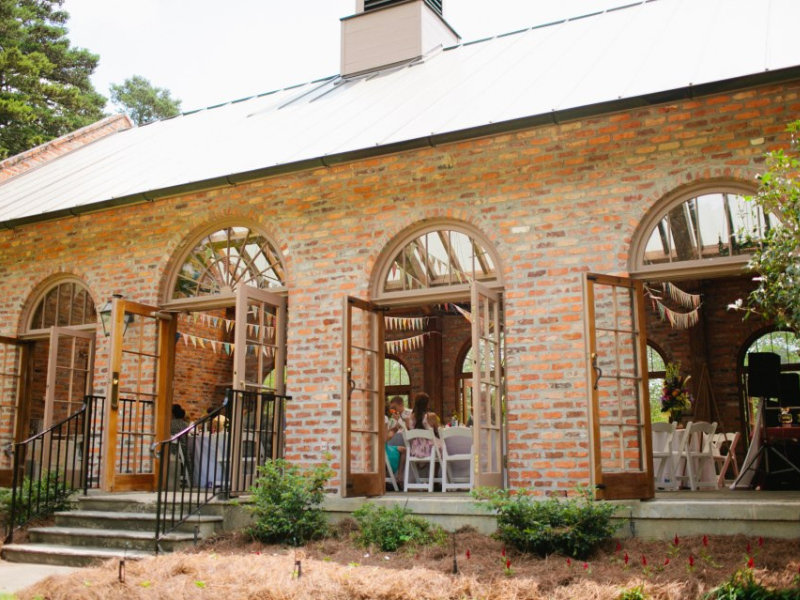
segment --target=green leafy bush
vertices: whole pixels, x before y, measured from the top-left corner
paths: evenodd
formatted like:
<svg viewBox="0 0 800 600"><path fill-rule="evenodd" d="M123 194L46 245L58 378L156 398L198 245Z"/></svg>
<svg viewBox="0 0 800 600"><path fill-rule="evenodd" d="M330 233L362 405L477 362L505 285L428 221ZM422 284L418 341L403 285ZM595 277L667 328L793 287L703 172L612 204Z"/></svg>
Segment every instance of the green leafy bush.
<svg viewBox="0 0 800 600"><path fill-rule="evenodd" d="M416 546L443 543L446 539L446 535L442 528L433 524L421 517L413 515L411 510L396 504L390 508L383 506L379 507L368 501L352 514L360 528L356 535L356 541L363 546L374 546L385 552L395 551L407 544Z"/></svg>
<svg viewBox="0 0 800 600"><path fill-rule="evenodd" d="M509 491L490 488L480 488L472 492L474 497L483 503L486 508L497 511L497 536L507 544L523 552L532 553L542 557L555 553L581 559L587 558L598 545L611 537L622 524L612 522L612 517L619 507L602 501L595 501L586 489L578 488L579 496L563 500L554 498L538 499L523 491L513 496Z"/></svg>
<svg viewBox="0 0 800 600"><path fill-rule="evenodd" d="M748 569L738 571L727 581L704 596L704 600L797 600L799 594L797 589L788 590L772 590L756 582L753 573Z"/></svg>
<svg viewBox="0 0 800 600"><path fill-rule="evenodd" d="M650 597L645 593L643 585L639 585L629 589L625 590L619 595L617 600L646 600Z"/></svg>
<svg viewBox="0 0 800 600"><path fill-rule="evenodd" d="M63 473L54 471L37 480L32 480L25 476L21 486L17 489L15 517L15 526L22 526L34 517L44 517L69 508L70 504L69 499L74 490L67 484ZM10 518L12 499L12 488L0 488L0 515L3 525L7 526Z"/></svg>
<svg viewBox="0 0 800 600"><path fill-rule="evenodd" d="M313 468L303 469L284 460L267 461L259 470L259 476L251 490L255 504L251 509L255 514L255 523L247 530L251 535L264 543L287 543L293 545L300 545L308 541L324 536L327 532L327 521L321 506L325 495L324 488L334 472L326 465L319 465Z"/></svg>

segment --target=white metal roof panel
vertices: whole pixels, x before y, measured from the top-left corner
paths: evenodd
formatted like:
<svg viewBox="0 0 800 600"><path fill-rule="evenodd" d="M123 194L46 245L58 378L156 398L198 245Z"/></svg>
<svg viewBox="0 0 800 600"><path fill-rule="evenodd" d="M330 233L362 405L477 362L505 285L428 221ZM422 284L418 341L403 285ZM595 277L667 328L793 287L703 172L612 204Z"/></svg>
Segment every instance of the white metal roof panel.
<svg viewBox="0 0 800 600"><path fill-rule="evenodd" d="M199 111L107 136L0 184L0 225L18 219L95 204L197 182L346 153L390 146L528 117L544 117L552 113L736 78L800 65L800 38L795 31L800 18L799 0L650 0L613 10L433 52L412 64L350 79L331 78Z"/></svg>

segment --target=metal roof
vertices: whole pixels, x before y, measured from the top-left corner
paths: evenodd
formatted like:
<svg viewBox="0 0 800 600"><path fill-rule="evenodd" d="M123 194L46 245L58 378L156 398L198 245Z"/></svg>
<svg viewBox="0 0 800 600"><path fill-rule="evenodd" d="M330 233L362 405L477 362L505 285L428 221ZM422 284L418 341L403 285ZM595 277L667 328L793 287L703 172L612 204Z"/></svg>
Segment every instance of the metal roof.
<svg viewBox="0 0 800 600"><path fill-rule="evenodd" d="M525 127L769 81L800 78L800 39L795 28L800 19L800 3L796 0L651 0L433 52L418 61L377 73L345 79L337 76L202 110L109 135L0 184L0 225L7 227L161 197L192 189L235 183L267 175Z"/></svg>

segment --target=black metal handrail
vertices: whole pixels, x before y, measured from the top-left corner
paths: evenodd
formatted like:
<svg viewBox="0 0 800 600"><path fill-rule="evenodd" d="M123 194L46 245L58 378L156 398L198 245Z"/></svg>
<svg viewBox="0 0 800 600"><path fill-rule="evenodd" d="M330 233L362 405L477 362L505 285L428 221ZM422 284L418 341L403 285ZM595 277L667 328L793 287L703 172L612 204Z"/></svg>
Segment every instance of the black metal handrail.
<svg viewBox="0 0 800 600"><path fill-rule="evenodd" d="M258 468L269 458L282 457L285 403L291 397L267 393L227 390L224 403L193 424L167 439L152 444L152 452L159 458L155 551L159 552L159 542L215 499L247 492L255 482Z"/></svg>
<svg viewBox="0 0 800 600"><path fill-rule="evenodd" d="M35 518L53 512L66 503L68 496L78 489L87 495L89 487L99 487L99 474L102 463L103 405L105 398L98 396L86 396L82 407L75 413L45 430L21 442L13 444L12 498L8 520L6 542L12 542L14 530Z"/></svg>

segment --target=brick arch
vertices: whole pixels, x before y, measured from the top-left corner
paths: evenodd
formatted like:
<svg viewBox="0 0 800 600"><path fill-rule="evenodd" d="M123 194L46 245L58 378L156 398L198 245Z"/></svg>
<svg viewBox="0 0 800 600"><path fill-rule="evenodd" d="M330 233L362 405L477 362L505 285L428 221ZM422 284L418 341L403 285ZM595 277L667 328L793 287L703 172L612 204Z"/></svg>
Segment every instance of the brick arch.
<svg viewBox="0 0 800 600"><path fill-rule="evenodd" d="M638 220L632 222L633 227L630 234L624 241L627 252L627 264L629 272L636 271L639 264L639 257L648 241L654 226L670 209L691 198L714 192L725 191L742 194L752 194L756 191L753 182L756 172L745 169L732 169L727 166L683 174L682 178L676 178L660 185L643 198L639 206Z"/></svg>
<svg viewBox="0 0 800 600"><path fill-rule="evenodd" d="M454 209L434 209L426 211L423 215L411 214L394 222L396 226L391 230L385 230L372 247L377 250L371 253L366 262L365 268L370 278L370 297L379 297L384 267L393 259L400 245L417 231L431 227L439 226L443 229L451 227L473 234L492 253L499 284L503 286L505 267L508 262L504 247L498 240L497 232L493 231L487 234L484 227L489 222L477 218L469 211Z"/></svg>
<svg viewBox="0 0 800 600"><path fill-rule="evenodd" d="M285 281L287 289L291 284L291 271L289 264L288 244L281 233L276 230L274 226L262 222L256 210L242 211L223 209L203 213L202 217L193 217L187 220L187 227L183 232L175 234L165 245L164 266L160 274L158 287L160 302L172 300L171 294L177 271L183 264L192 248L204 236L217 230L232 226L247 227L264 235L277 251L285 273Z"/></svg>
<svg viewBox="0 0 800 600"><path fill-rule="evenodd" d="M102 299L92 288L89 284L90 279L89 275L79 269L69 268L71 269L60 268L53 270L37 283L33 283L25 295L26 299L22 305L17 324L16 331L20 334L26 333L29 329L28 325L37 307L44 298L45 294L55 287L64 283L75 282L85 289L91 298L98 312L102 306Z"/></svg>

